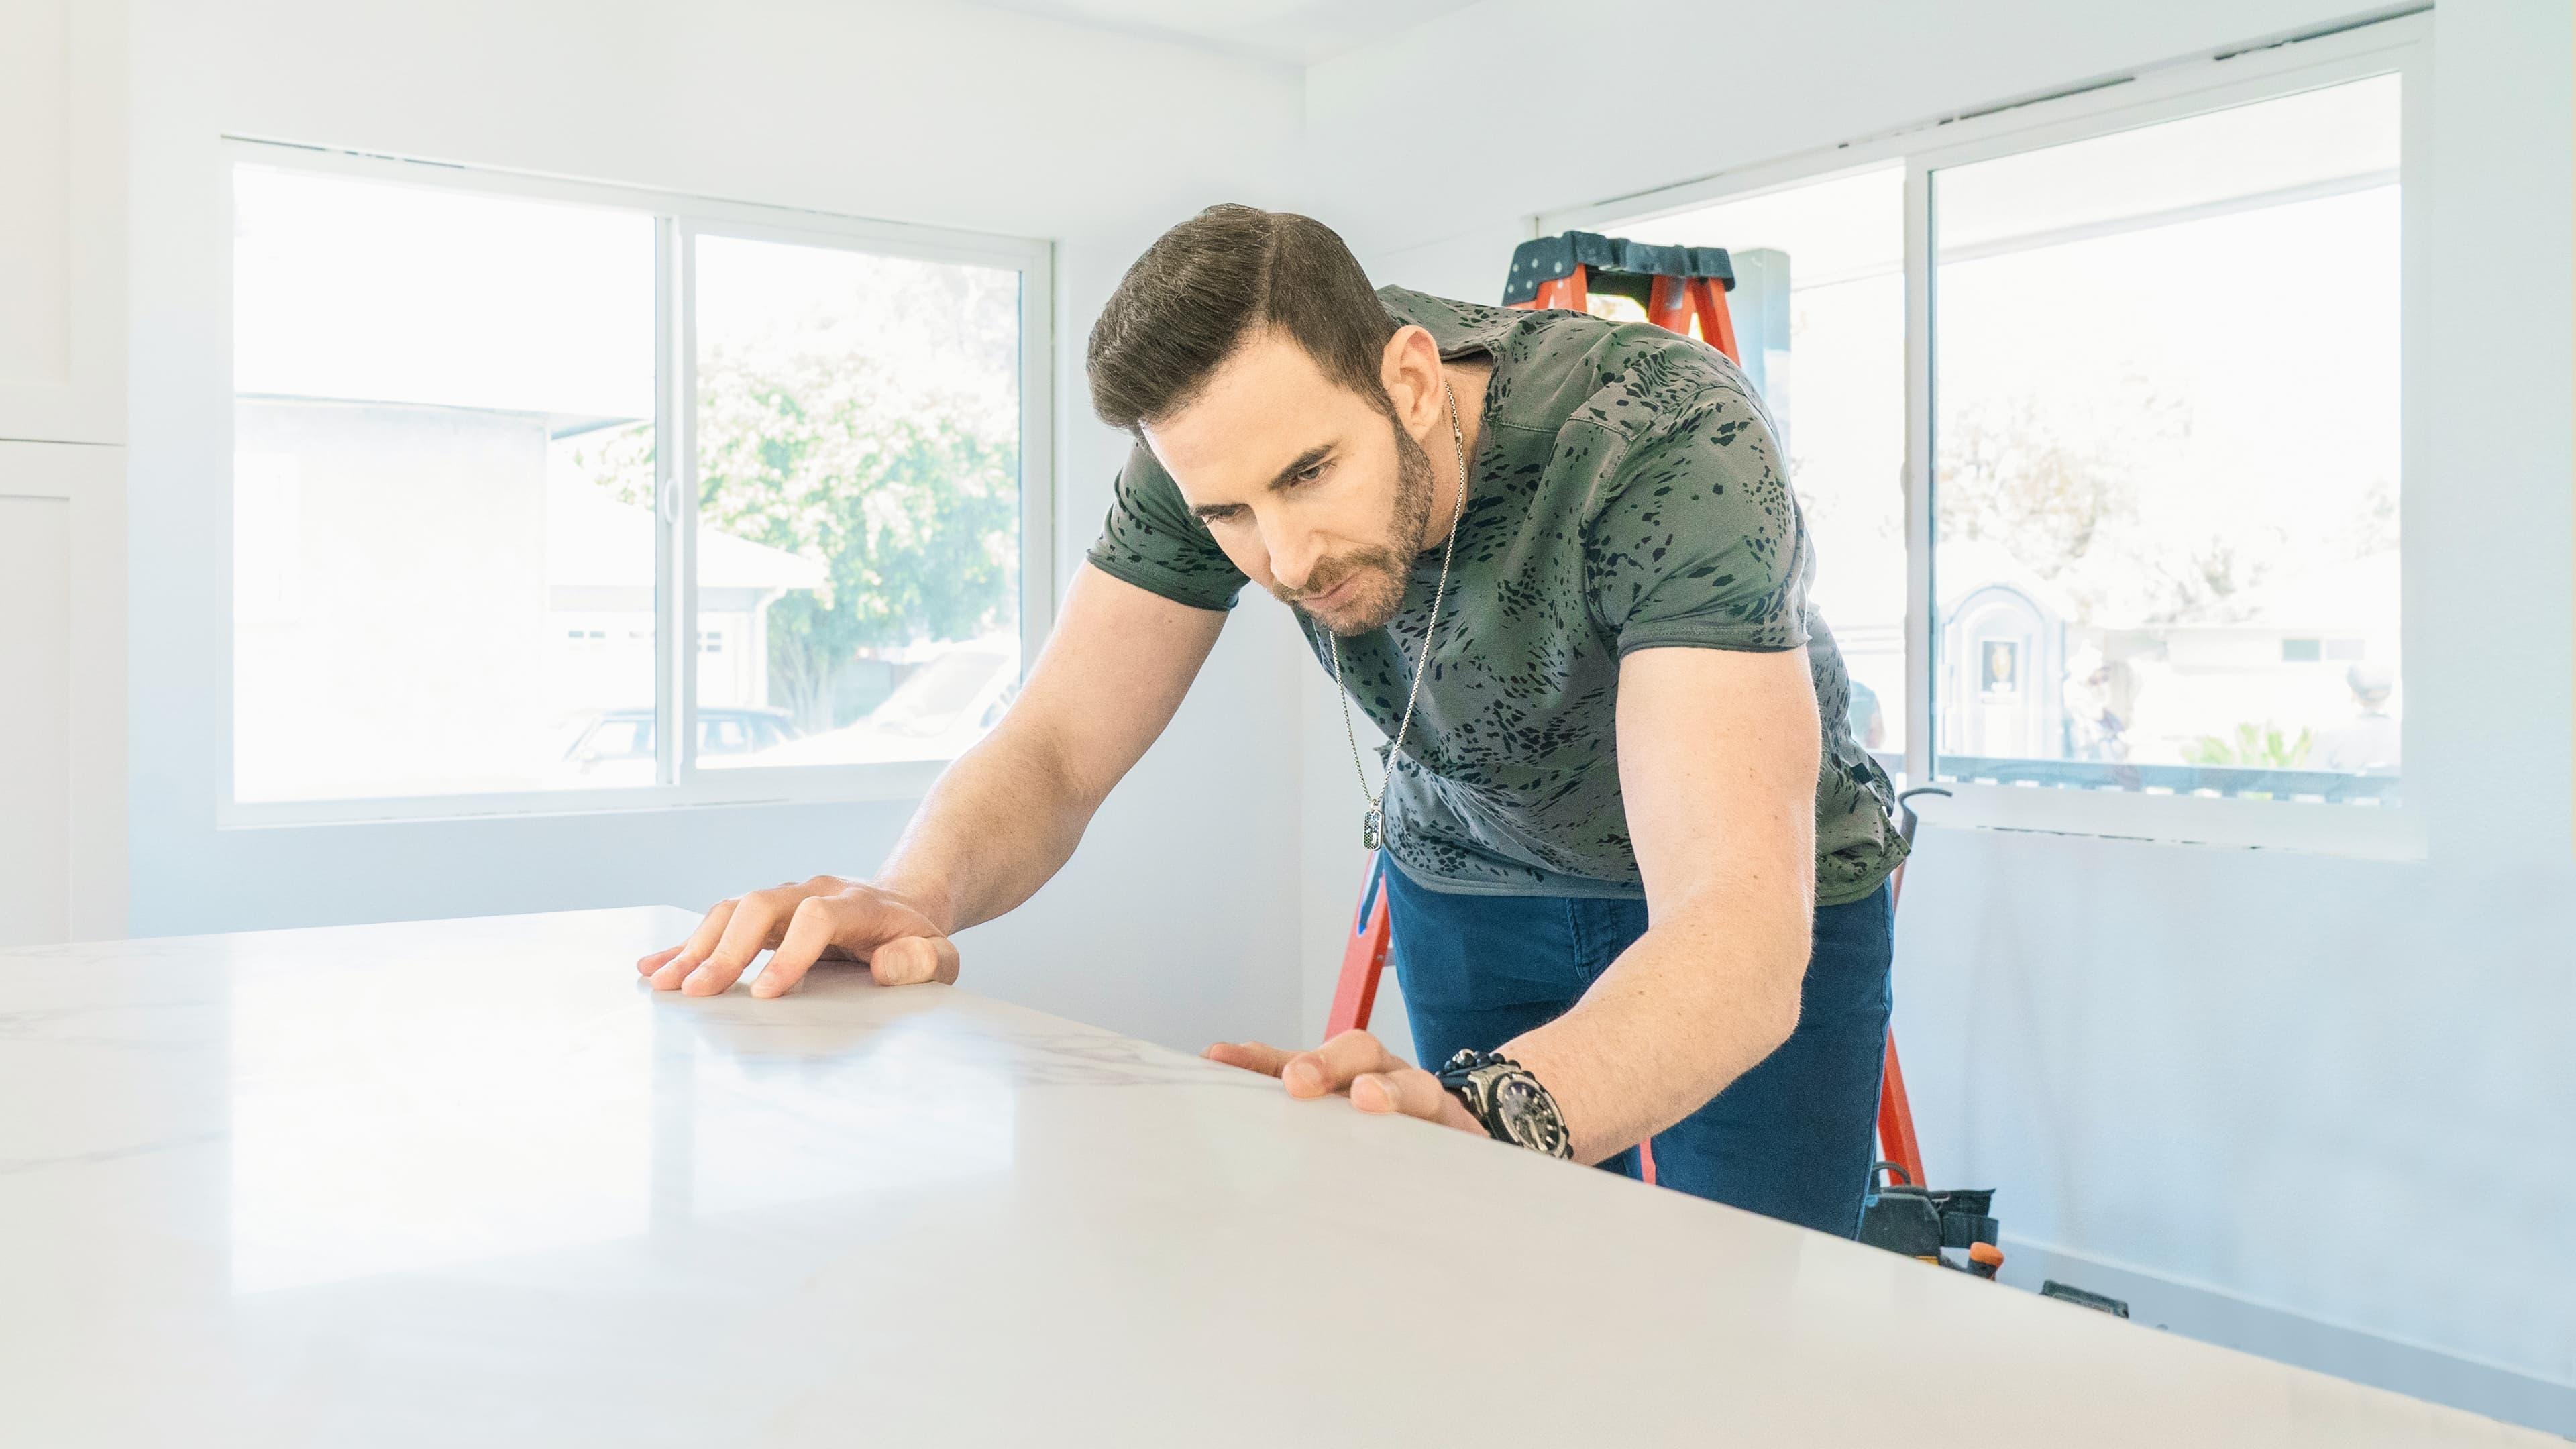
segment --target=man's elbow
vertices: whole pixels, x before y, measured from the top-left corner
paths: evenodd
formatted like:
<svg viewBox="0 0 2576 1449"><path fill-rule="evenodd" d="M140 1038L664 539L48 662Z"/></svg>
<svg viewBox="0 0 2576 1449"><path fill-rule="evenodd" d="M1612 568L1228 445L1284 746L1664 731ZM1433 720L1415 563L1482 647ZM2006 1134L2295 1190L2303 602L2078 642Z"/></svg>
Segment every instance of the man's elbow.
<svg viewBox="0 0 2576 1449"><path fill-rule="evenodd" d="M1767 1057L1789 1042L1800 1020L1800 994L1795 983L1786 991L1773 994L1774 999L1768 1002L1756 1025L1762 1057Z"/></svg>
<svg viewBox="0 0 2576 1449"><path fill-rule="evenodd" d="M1764 1057L1788 1042L1800 1021L1804 980L1812 951L1811 920L1801 917L1785 935L1784 945L1774 955L1758 998L1752 1027L1759 1033Z"/></svg>

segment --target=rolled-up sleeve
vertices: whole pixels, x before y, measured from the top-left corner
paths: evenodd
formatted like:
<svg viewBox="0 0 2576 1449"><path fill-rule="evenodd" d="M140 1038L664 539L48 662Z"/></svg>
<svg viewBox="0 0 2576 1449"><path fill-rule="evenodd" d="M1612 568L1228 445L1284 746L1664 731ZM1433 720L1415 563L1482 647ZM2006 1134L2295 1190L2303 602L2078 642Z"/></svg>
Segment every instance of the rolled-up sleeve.
<svg viewBox="0 0 2576 1449"><path fill-rule="evenodd" d="M1176 485L1147 448L1139 444L1122 468L1101 535L1086 555L1091 564L1108 574L1186 606L1214 611L1230 610L1247 580L1188 509Z"/></svg>

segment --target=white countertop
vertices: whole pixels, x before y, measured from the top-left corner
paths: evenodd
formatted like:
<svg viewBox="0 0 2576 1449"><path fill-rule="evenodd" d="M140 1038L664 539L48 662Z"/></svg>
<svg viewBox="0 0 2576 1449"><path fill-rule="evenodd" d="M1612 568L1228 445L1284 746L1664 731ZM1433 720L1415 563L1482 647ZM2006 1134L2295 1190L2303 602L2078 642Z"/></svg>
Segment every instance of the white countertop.
<svg viewBox="0 0 2576 1449"><path fill-rule="evenodd" d="M683 936L689 913L639 909L0 951L0 1444L18 1446L253 1445L1627 1444L2093 1446L2558 1444L2538 1434L2196 1343L1681 1196L1336 1102L1291 1102L1267 1080L943 986L881 990L844 968L777 1002L651 993L630 962Z"/></svg>

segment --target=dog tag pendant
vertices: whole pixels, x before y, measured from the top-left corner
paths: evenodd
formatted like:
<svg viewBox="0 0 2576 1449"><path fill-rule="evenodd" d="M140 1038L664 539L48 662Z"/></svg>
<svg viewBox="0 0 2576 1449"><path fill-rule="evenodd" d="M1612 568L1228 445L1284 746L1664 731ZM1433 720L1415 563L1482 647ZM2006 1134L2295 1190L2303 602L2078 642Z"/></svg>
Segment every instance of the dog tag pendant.
<svg viewBox="0 0 2576 1449"><path fill-rule="evenodd" d="M1364 816L1362 837L1363 849L1374 852L1380 848L1383 838L1383 817L1381 808L1372 808Z"/></svg>

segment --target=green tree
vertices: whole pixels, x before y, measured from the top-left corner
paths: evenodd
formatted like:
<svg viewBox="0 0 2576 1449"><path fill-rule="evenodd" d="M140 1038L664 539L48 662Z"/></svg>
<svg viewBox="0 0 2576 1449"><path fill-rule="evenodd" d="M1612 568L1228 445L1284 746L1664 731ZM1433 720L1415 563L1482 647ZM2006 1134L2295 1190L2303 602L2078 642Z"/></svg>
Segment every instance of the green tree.
<svg viewBox="0 0 2576 1449"><path fill-rule="evenodd" d="M770 346L754 352L711 348L698 369L700 526L815 560L827 569L821 589L792 591L769 608L767 628L770 702L790 710L808 732L836 726L833 703L842 674L864 653L918 641L966 639L1007 627L1014 615L1019 505L1017 441L965 405L944 406L901 388L878 360L827 349ZM627 453L594 460L595 475L629 503L649 500L652 471L649 450L627 442Z"/></svg>

